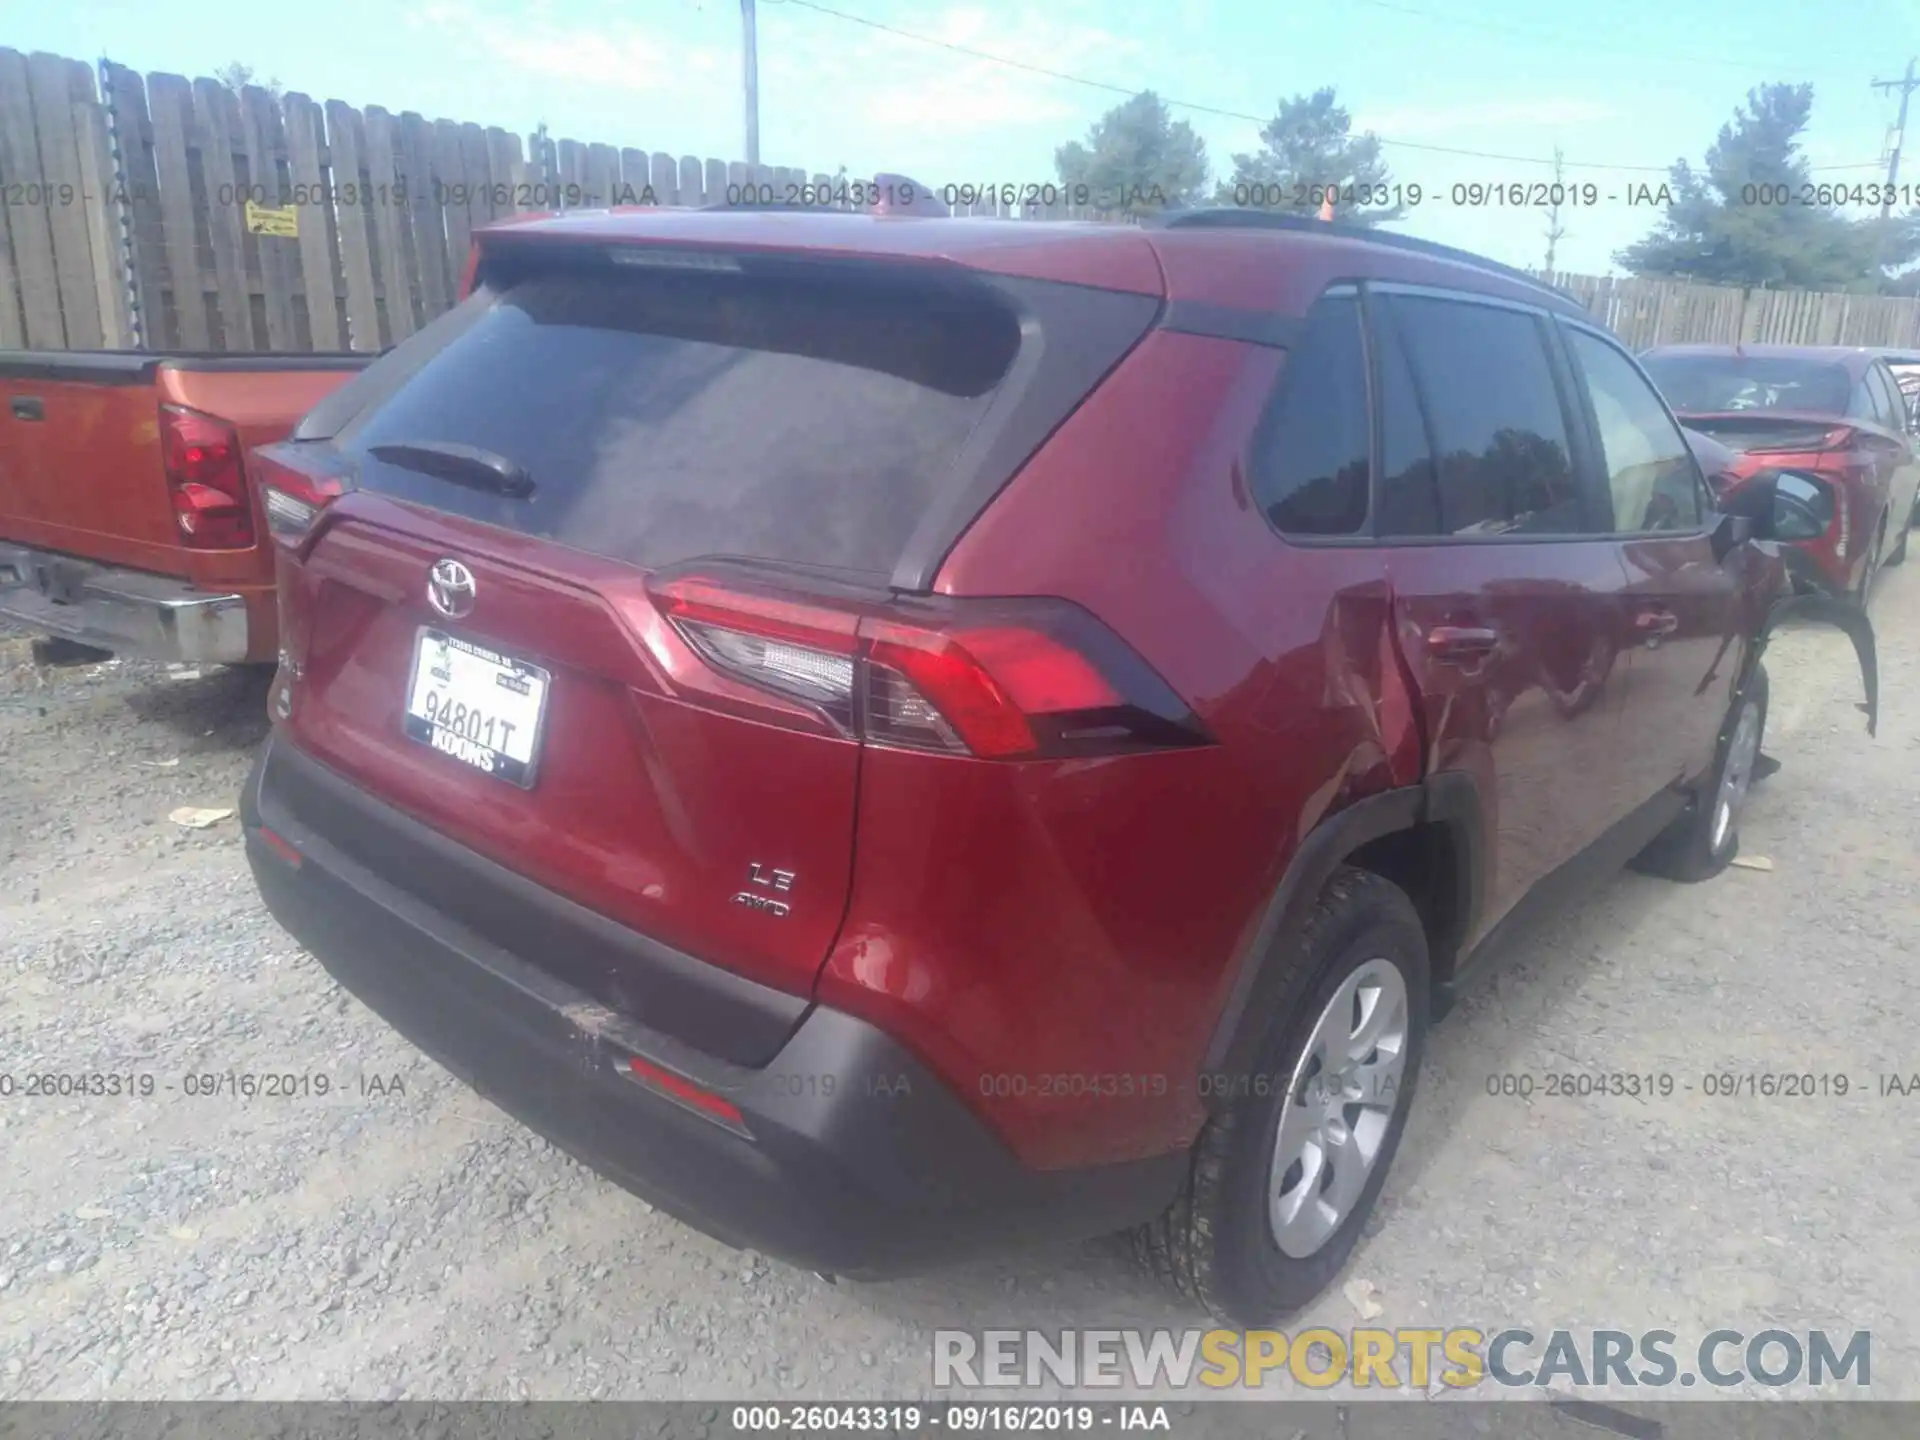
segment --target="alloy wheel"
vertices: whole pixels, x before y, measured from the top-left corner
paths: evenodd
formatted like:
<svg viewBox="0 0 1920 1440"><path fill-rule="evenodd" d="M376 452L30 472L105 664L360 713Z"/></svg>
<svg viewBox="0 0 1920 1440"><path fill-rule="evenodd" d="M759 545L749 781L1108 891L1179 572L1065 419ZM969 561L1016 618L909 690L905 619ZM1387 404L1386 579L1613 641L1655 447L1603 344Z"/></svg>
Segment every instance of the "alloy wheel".
<svg viewBox="0 0 1920 1440"><path fill-rule="evenodd" d="M1385 958L1373 958L1349 974L1317 1018L1294 1069L1281 1114L1269 1182L1270 1225L1276 1244L1285 1255L1299 1260L1318 1252L1353 1212L1382 1151L1399 1099L1410 1031L1408 993L1401 971Z"/></svg>
<svg viewBox="0 0 1920 1440"><path fill-rule="evenodd" d="M1721 851L1733 835L1746 800L1759 748L1761 725L1759 705L1749 699L1742 707L1731 739L1719 786L1715 798L1710 842L1713 852Z"/></svg>

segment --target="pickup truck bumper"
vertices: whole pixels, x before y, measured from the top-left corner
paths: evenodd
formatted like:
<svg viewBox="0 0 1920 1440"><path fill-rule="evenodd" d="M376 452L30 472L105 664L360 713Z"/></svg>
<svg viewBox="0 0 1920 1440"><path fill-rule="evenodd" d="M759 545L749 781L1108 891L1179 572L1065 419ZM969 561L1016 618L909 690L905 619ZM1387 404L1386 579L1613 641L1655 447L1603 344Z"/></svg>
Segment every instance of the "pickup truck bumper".
<svg viewBox="0 0 1920 1440"><path fill-rule="evenodd" d="M242 663L249 658L248 600L239 594L208 594L177 578L104 566L53 552L0 542L0 615L31 628L99 648L165 660L202 663Z"/></svg>

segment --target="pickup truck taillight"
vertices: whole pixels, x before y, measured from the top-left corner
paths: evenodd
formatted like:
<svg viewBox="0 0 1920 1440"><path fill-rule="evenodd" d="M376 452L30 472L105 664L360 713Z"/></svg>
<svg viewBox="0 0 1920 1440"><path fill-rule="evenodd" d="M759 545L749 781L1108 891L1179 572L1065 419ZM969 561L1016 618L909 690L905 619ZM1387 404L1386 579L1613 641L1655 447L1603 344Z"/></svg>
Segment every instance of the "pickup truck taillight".
<svg viewBox="0 0 1920 1440"><path fill-rule="evenodd" d="M253 460L269 532L280 542L297 547L305 540L323 509L349 488L340 476L318 467L310 467L292 456L290 445L281 444L254 451Z"/></svg>
<svg viewBox="0 0 1920 1440"><path fill-rule="evenodd" d="M160 424L163 464L178 531L187 547L199 549L243 549L255 544L254 522L243 471L239 438L232 426L215 417L179 406L161 405Z"/></svg>

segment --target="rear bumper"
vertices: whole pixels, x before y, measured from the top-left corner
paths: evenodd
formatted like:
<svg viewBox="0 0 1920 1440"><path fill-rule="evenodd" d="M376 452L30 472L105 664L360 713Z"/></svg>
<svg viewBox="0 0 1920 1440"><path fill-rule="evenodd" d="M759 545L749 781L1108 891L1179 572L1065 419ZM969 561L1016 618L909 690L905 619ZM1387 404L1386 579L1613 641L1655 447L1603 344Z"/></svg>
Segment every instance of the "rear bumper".
<svg viewBox="0 0 1920 1440"><path fill-rule="evenodd" d="M181 579L104 566L61 554L0 542L0 614L31 628L110 651L132 653L165 660L204 663L241 663L249 659L249 606L243 594L207 594Z"/></svg>
<svg viewBox="0 0 1920 1440"><path fill-rule="evenodd" d="M339 982L455 1075L576 1158L677 1218L729 1244L761 1250L807 1268L865 1278L901 1274L1026 1241L1081 1239L1136 1224L1169 1204L1185 1172L1185 1156L1082 1170L1040 1172L1026 1167L912 1054L872 1025L824 1006L805 1006L769 1064L735 1065L633 1021L432 908L385 877L408 872L383 862L379 874L317 833L285 799L321 769L276 732L264 747L241 801L250 863L270 912ZM632 1079L627 1062L635 1056L738 1108L738 1130ZM475 885L520 880L468 852ZM301 854L297 867L260 836L263 824ZM396 845L414 822L389 811ZM717 993L738 986L737 977L712 969Z"/></svg>

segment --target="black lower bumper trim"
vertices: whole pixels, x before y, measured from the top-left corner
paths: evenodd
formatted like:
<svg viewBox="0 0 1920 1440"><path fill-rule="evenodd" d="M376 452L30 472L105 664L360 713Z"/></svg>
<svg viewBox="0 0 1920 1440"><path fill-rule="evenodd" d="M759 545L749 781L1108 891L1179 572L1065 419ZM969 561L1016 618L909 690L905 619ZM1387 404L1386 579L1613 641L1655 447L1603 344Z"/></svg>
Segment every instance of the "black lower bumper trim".
<svg viewBox="0 0 1920 1440"><path fill-rule="evenodd" d="M304 826L271 784L278 736L265 744L242 801L250 862L270 912L338 980L434 1059L507 1111L597 1171L703 1232L817 1270L863 1278L902 1274L1024 1242L1086 1238L1138 1223L1170 1204L1184 1173L1185 1155L1072 1171L1037 1171L1020 1163L973 1112L905 1048L868 1023L826 1007L812 1007L770 1064L750 1069L715 1060L644 1028L443 917ZM637 1053L737 1105L748 1134L743 1136L639 1085L624 1073L625 1060ZM263 822L302 854L297 868L258 838Z"/></svg>

